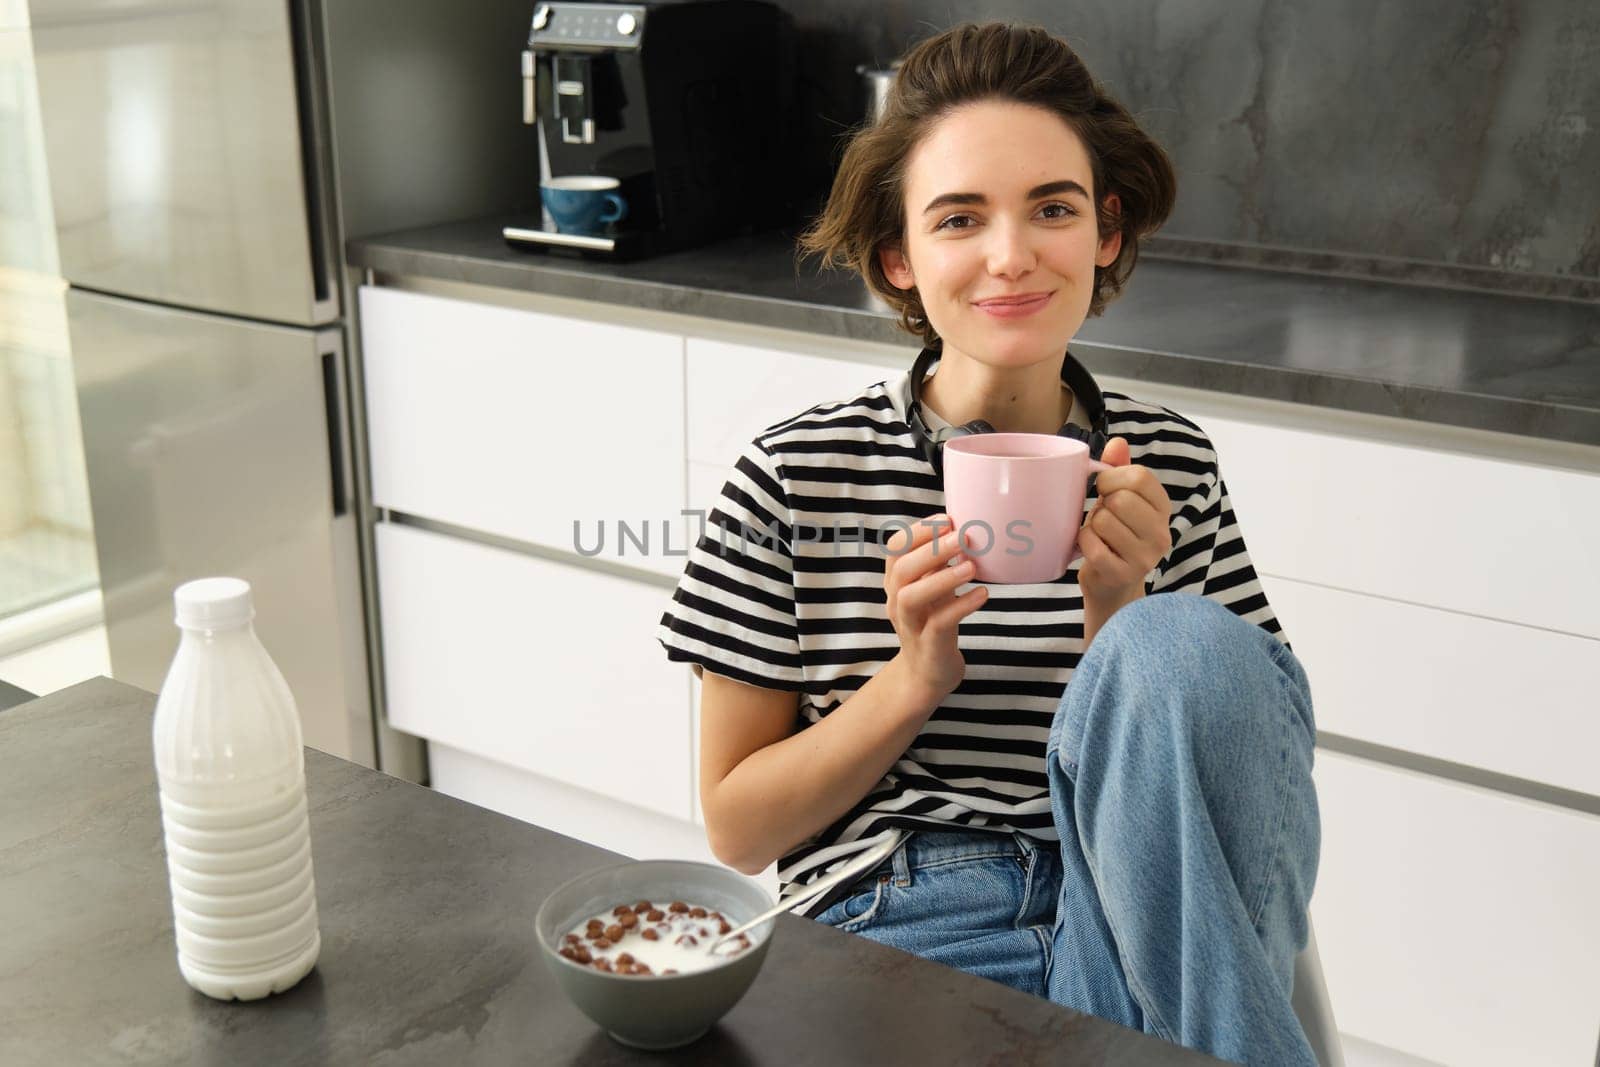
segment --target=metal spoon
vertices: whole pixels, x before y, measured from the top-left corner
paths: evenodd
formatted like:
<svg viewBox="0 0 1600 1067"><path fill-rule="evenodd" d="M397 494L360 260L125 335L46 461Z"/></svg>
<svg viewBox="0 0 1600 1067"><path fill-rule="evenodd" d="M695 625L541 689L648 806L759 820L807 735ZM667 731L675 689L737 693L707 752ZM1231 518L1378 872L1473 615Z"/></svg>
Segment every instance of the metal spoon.
<svg viewBox="0 0 1600 1067"><path fill-rule="evenodd" d="M849 863L843 868L808 886L801 892L711 942L706 951L714 955L720 946L781 913L798 909L811 903L836 886L871 869L891 854L904 838L906 831L897 831L892 838Z"/></svg>

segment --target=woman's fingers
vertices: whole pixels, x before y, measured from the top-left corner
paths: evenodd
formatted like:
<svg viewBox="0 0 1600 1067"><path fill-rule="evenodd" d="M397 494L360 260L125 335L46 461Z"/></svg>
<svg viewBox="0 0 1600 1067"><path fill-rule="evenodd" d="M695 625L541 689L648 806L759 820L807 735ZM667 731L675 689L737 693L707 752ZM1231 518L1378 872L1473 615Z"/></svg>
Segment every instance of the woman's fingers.
<svg viewBox="0 0 1600 1067"><path fill-rule="evenodd" d="M926 616L963 584L970 582L975 572L975 565L970 559L928 574L909 584L901 586L898 592L898 608L901 615Z"/></svg>
<svg viewBox="0 0 1600 1067"><path fill-rule="evenodd" d="M958 597L954 591L973 580L977 563L963 552L948 516L941 514L913 523L909 531L900 530L885 543L891 554L884 573L889 615L903 640L914 639L917 634L945 637L953 635L960 620L980 608L989 594L983 585Z"/></svg>
<svg viewBox="0 0 1600 1067"><path fill-rule="evenodd" d="M1130 443L1123 437L1112 437L1106 443L1102 451L1101 460L1112 467L1121 467L1126 466L1130 463L1131 453Z"/></svg>
<svg viewBox="0 0 1600 1067"><path fill-rule="evenodd" d="M1172 541L1167 516L1142 494L1128 490L1119 490L1099 499L1084 525L1084 531L1096 535L1100 543L1126 565L1129 572L1143 576L1170 551ZM1085 557L1090 556L1090 548L1084 547Z"/></svg>
<svg viewBox="0 0 1600 1067"><path fill-rule="evenodd" d="M1139 534L1113 510L1102 503L1093 509L1087 521L1092 531L1117 554L1126 558L1137 549L1140 541Z"/></svg>
<svg viewBox="0 0 1600 1067"><path fill-rule="evenodd" d="M1110 579L1120 581L1125 575L1126 568L1122 559L1096 532L1091 522L1086 522L1079 535L1078 546L1085 559L1085 567L1080 572L1080 583L1084 583L1091 568L1101 582Z"/></svg>
<svg viewBox="0 0 1600 1067"><path fill-rule="evenodd" d="M1097 495L1103 500L1108 500L1125 493L1149 505L1165 522L1171 512L1171 500L1164 486L1154 472L1141 465L1132 464L1098 473L1096 483ZM1127 499L1124 504L1133 504L1135 500Z"/></svg>
<svg viewBox="0 0 1600 1067"><path fill-rule="evenodd" d="M940 513L904 524L896 523L898 529L883 543L892 556L898 558L917 546L930 541L937 535L948 537L952 527L952 519L946 514Z"/></svg>
<svg viewBox="0 0 1600 1067"><path fill-rule="evenodd" d="M1090 524L1086 523L1079 536L1078 546L1084 555L1085 565L1080 572L1080 583L1088 586L1092 573L1095 587L1131 585L1136 579L1142 581L1145 571L1139 568L1106 542Z"/></svg>
<svg viewBox="0 0 1600 1067"><path fill-rule="evenodd" d="M890 556L886 569L886 579L901 587L913 582L936 567L946 564L960 549L949 516L940 514L913 523L908 537L903 529L895 533L887 543Z"/></svg>
<svg viewBox="0 0 1600 1067"><path fill-rule="evenodd" d="M925 626L926 630L944 635L956 633L959 622L982 607L986 602L989 593L988 586L979 584L966 593L957 595L947 602L939 605L929 614Z"/></svg>
<svg viewBox="0 0 1600 1067"><path fill-rule="evenodd" d="M1105 508L1122 520L1131 530L1151 530L1165 528L1170 514L1164 512L1143 492L1131 489L1123 489L1101 496L1096 506Z"/></svg>

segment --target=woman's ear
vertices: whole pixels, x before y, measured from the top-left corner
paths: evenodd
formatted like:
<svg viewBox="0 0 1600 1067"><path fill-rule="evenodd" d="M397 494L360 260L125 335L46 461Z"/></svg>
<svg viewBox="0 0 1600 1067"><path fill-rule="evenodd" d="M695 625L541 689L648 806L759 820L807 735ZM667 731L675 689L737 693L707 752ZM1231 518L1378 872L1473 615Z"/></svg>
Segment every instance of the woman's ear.
<svg viewBox="0 0 1600 1067"><path fill-rule="evenodd" d="M901 290L908 290L914 288L915 282L911 266L903 251L903 247L899 242L882 244L878 251L880 265L885 275L892 285Z"/></svg>
<svg viewBox="0 0 1600 1067"><path fill-rule="evenodd" d="M1104 202L1105 211L1118 221L1111 233L1101 238L1095 259L1096 266L1103 268L1109 267L1116 259L1122 247L1121 208L1120 199L1116 193L1109 193Z"/></svg>

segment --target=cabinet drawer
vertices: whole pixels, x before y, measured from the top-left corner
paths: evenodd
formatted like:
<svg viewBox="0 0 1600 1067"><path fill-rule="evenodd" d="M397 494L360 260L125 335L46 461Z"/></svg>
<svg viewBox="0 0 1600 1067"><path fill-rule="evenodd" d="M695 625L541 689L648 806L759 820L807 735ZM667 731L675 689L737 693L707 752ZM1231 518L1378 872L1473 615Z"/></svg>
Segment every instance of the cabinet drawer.
<svg viewBox="0 0 1600 1067"><path fill-rule="evenodd" d="M1600 721L1594 696L1600 641L1263 576L1264 588L1310 678L1320 730L1600 796Z"/></svg>
<svg viewBox="0 0 1600 1067"><path fill-rule="evenodd" d="M687 821L691 819L689 706L681 665L670 664L655 637L668 594L665 589L395 524L379 523L376 534L388 717L398 729L483 757Z"/></svg>
<svg viewBox="0 0 1600 1067"><path fill-rule="evenodd" d="M896 369L879 364L811 356L753 346L690 337L686 342L688 433L688 459L708 463L726 472L756 435L764 429L820 403L848 399L870 385L896 375Z"/></svg>
<svg viewBox="0 0 1600 1067"><path fill-rule="evenodd" d="M374 502L379 506L565 551L576 551L575 521L587 549L600 545L605 556L676 575L682 558L667 555L660 546L662 522L675 524L673 545L682 547L684 485L683 342L680 336L376 287L360 289L365 378ZM617 521L651 531L648 552L621 541Z"/></svg>
<svg viewBox="0 0 1600 1067"><path fill-rule="evenodd" d="M428 744L430 786L442 793L636 859L671 859L716 863L701 826L628 804L436 743Z"/></svg>
<svg viewBox="0 0 1600 1067"><path fill-rule="evenodd" d="M1312 911L1334 1014L1341 1031L1427 1059L1464 1067L1501 1067L1506 1064L1591 1064L1600 1014L1600 908L1600 819L1319 750L1315 773L1322 813L1323 851Z"/></svg>
<svg viewBox="0 0 1600 1067"><path fill-rule="evenodd" d="M1600 639L1600 552L1594 548L1600 524L1600 476L1292 428L1258 425L1191 409L1180 412L1199 423L1213 440L1256 567L1263 573Z"/></svg>

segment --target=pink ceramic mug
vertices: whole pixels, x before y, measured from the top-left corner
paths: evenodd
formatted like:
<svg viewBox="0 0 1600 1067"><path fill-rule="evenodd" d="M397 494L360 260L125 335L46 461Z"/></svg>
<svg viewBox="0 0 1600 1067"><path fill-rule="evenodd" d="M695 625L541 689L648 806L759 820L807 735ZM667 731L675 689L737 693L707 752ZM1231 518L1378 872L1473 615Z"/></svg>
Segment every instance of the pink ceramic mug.
<svg viewBox="0 0 1600 1067"><path fill-rule="evenodd" d="M964 436L944 443L943 458L946 507L958 533L971 532L974 542L966 550L976 563L975 581L1003 584L1041 583L1057 581L1080 554L1075 548L1090 474L1111 468L1090 458L1087 444L1071 438L1035 433L995 433Z"/></svg>

